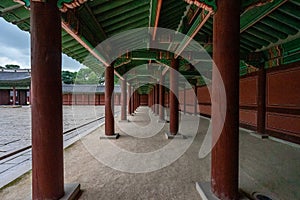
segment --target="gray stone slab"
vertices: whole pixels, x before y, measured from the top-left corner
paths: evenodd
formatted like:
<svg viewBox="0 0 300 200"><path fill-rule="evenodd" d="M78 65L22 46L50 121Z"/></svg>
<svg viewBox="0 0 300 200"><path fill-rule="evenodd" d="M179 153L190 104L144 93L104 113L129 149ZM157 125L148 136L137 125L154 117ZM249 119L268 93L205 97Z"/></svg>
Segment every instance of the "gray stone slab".
<svg viewBox="0 0 300 200"><path fill-rule="evenodd" d="M249 135L251 135L257 138L262 139L267 139L268 137L268 135L266 134L260 134L254 131L249 133L251 134Z"/></svg>
<svg viewBox="0 0 300 200"><path fill-rule="evenodd" d="M18 164L23 162L27 160L29 160L30 156L31 155L23 155L19 156L7 161L7 162L4 163L6 164Z"/></svg>
<svg viewBox="0 0 300 200"><path fill-rule="evenodd" d="M219 198L214 195L211 191L211 183L209 182L197 182L196 184L196 188L202 199L203 200L220 200ZM239 196L239 200L250 200L249 198L244 195L244 193L240 192Z"/></svg>
<svg viewBox="0 0 300 200"><path fill-rule="evenodd" d="M31 161L26 161L22 163L13 167L1 174L0 184L0 188L1 188L18 178L27 172L31 169Z"/></svg>
<svg viewBox="0 0 300 200"><path fill-rule="evenodd" d="M162 120L160 119L159 118L158 123L169 123L169 121L167 120Z"/></svg>
<svg viewBox="0 0 300 200"><path fill-rule="evenodd" d="M24 150L24 155L32 155L32 152L30 148L29 150L25 151Z"/></svg>
<svg viewBox="0 0 300 200"><path fill-rule="evenodd" d="M1 164L0 167L0 175L6 171L14 167L15 166L17 165L15 164Z"/></svg>
<svg viewBox="0 0 300 200"><path fill-rule="evenodd" d="M203 200L218 200L220 199L216 197L211 191L211 187L210 182L197 182L196 184L196 188L202 199Z"/></svg>
<svg viewBox="0 0 300 200"><path fill-rule="evenodd" d="M3 152L11 152L17 149L15 146L11 145L5 145L1 147L0 146L0 150Z"/></svg>
<svg viewBox="0 0 300 200"><path fill-rule="evenodd" d="M298 148L299 150L300 146L299 144L298 144L287 141L277 138L270 136L269 135L269 139L280 143L288 145L292 147Z"/></svg>
<svg viewBox="0 0 300 200"><path fill-rule="evenodd" d="M169 132L165 132L165 135L166 139L186 139L187 137L179 133L178 133L175 135L174 135Z"/></svg>
<svg viewBox="0 0 300 200"><path fill-rule="evenodd" d="M115 134L110 136L106 135L102 135L101 134L100 139L118 139L120 137L119 133L115 133Z"/></svg>
<svg viewBox="0 0 300 200"><path fill-rule="evenodd" d="M117 122L122 123L127 123L131 121L127 119L128 120L120 120Z"/></svg>
<svg viewBox="0 0 300 200"><path fill-rule="evenodd" d="M71 183L69 184L65 184L64 187L65 195L61 198L59 199L62 200L73 200L78 199L78 198L80 195L80 184L76 183Z"/></svg>

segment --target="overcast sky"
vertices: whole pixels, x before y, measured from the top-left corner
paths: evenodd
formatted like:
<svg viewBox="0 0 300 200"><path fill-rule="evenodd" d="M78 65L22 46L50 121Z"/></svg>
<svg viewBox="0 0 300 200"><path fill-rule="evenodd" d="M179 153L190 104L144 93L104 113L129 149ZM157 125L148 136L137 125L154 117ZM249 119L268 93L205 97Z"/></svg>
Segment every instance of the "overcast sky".
<svg viewBox="0 0 300 200"><path fill-rule="evenodd" d="M18 65L22 68L30 68L30 37L29 33L21 30L16 26L12 24L7 22L0 16L0 66L4 66L7 64L14 64ZM74 60L63 54L62 65L63 70L78 71L81 66L78 62Z"/></svg>

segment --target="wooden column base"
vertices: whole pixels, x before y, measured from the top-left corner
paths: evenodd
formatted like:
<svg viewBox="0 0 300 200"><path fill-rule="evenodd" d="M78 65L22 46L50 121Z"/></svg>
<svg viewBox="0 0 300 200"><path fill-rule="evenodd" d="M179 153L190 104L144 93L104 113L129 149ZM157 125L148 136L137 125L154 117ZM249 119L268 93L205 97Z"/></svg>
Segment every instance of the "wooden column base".
<svg viewBox="0 0 300 200"><path fill-rule="evenodd" d="M211 191L211 183L209 182L196 182L196 188L202 199L203 200L220 200L219 198L214 195ZM250 200L250 199L241 193L240 196L239 200Z"/></svg>
<svg viewBox="0 0 300 200"><path fill-rule="evenodd" d="M65 195L61 198L59 199L62 200L75 200L79 199L80 195L81 195L80 184L76 183L71 183L69 184L65 184L64 187Z"/></svg>

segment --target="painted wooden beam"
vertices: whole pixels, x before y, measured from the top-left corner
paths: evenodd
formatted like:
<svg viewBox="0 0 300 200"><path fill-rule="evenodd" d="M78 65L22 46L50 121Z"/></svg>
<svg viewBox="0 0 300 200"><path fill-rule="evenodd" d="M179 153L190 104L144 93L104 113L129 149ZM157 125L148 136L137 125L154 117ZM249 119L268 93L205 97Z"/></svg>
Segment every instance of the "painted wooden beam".
<svg viewBox="0 0 300 200"><path fill-rule="evenodd" d="M187 46L192 40L202 27L210 17L213 13L212 11L209 11L204 18L203 20L201 16L202 15L199 15L189 30L187 34L188 38L187 36L180 44L176 50L175 53L176 54L175 57L176 58L182 53Z"/></svg>
<svg viewBox="0 0 300 200"><path fill-rule="evenodd" d="M160 15L161 8L162 4L162 0L158 0L156 9L155 18L154 27L153 31L152 40L155 40L156 36L157 29Z"/></svg>
<svg viewBox="0 0 300 200"><path fill-rule="evenodd" d="M244 32L246 30L271 13L279 7L288 1L289 0L279 0L277 1L273 1L273 2L260 7L257 7L255 10L253 9L243 13L241 16L240 29L240 33Z"/></svg>
<svg viewBox="0 0 300 200"><path fill-rule="evenodd" d="M95 51L93 50L94 48L90 45L88 41L87 41L83 38L73 32L71 28L68 26L66 22L62 21L61 24L63 29L69 34L80 44L85 48L97 59L102 63L103 63L105 67L109 67L110 65L104 58ZM121 80L125 80L124 79L115 69L114 72Z"/></svg>

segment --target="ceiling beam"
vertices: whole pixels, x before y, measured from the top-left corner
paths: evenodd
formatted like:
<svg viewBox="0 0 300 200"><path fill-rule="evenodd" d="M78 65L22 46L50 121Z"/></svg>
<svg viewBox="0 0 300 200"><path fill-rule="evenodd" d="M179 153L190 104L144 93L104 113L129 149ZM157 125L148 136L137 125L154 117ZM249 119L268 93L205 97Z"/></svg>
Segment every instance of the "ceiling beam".
<svg viewBox="0 0 300 200"><path fill-rule="evenodd" d="M114 10L118 8L121 8L127 5L129 4L127 3L131 3L134 1L132 0L123 0L121 1L108 1L101 5L95 6L94 7L94 13L97 14L108 12L112 12L110 11Z"/></svg>
<svg viewBox="0 0 300 200"><path fill-rule="evenodd" d="M184 39L177 48L175 52L175 56L173 57L177 58L184 50L193 39L195 36L206 22L210 17L213 13L213 11L209 11L203 19L201 14L199 14L197 18L187 33L187 37L188 35L189 37Z"/></svg>
<svg viewBox="0 0 300 200"><path fill-rule="evenodd" d="M152 36L152 40L155 40L156 36L157 29L160 15L161 8L162 4L162 0L158 0L155 14L155 19L153 32Z"/></svg>
<svg viewBox="0 0 300 200"><path fill-rule="evenodd" d="M106 39L107 37L106 33L105 32L100 24L93 13L91 9L88 5L89 4L84 4L86 9L87 9L88 12L91 16L93 21L96 25L98 29L99 30L102 37L100 38Z"/></svg>
<svg viewBox="0 0 300 200"><path fill-rule="evenodd" d="M150 6L149 13L150 11L149 22L149 27L153 27L155 22L156 15L156 11L158 0L151 0L150 2Z"/></svg>
<svg viewBox="0 0 300 200"><path fill-rule="evenodd" d="M127 79L128 82L132 84L135 84L130 82L134 82L132 81L137 80L140 82L145 82L147 83L151 81L151 82L155 83L159 80L157 78L151 75L142 75L136 74L134 77L130 78Z"/></svg>
<svg viewBox="0 0 300 200"><path fill-rule="evenodd" d="M95 52L90 44L82 38L73 32L71 28L70 29L66 22L62 21L61 24L63 29L69 34L80 44L86 49L88 50L90 54L91 54L102 63L103 63L105 67L107 67L111 65L101 56L96 52ZM114 71L115 75L117 75L121 80L125 80L124 79L115 69Z"/></svg>
<svg viewBox="0 0 300 200"><path fill-rule="evenodd" d="M25 5L23 5L19 3L19 4L14 5L6 8L2 8L4 9L0 10L1 14L6 14L4 13L10 12L14 10L24 6Z"/></svg>
<svg viewBox="0 0 300 200"><path fill-rule="evenodd" d="M178 23L177 31L182 32L182 29L184 25L184 17L185 19L190 9L191 5L189 3L186 7L186 11L184 12L179 24ZM199 7L198 9L200 9Z"/></svg>
<svg viewBox="0 0 300 200"><path fill-rule="evenodd" d="M248 29L248 28L252 26L265 17L271 13L279 7L288 1L289 0L277 0L279 1L274 1L265 5L260 7L255 7L256 11L254 13L254 9L244 12L241 16L240 34L241 33Z"/></svg>
<svg viewBox="0 0 300 200"><path fill-rule="evenodd" d="M139 28L147 26L148 20L148 18L146 17L138 21L133 21L128 24L123 26L123 24L118 27L116 26L112 28L108 31L107 30L108 35L113 35L117 33L119 33L123 31L126 31L132 29Z"/></svg>
<svg viewBox="0 0 300 200"><path fill-rule="evenodd" d="M102 21L101 24L104 28L109 26L113 26L114 24L121 23L123 21L125 21L132 17L139 16L137 15L144 14L145 16L145 12L146 12L150 9L147 7L141 7L141 8L133 10L132 12L129 12L123 15L121 15L117 17L112 18L108 20Z"/></svg>
<svg viewBox="0 0 300 200"><path fill-rule="evenodd" d="M124 7L119 7L114 9L113 12L111 11L106 12L97 14L94 12L96 16L96 17L100 22L100 23L106 20L109 20L113 18L117 18L123 15L126 15L126 13L131 12L131 11L139 9L146 6L148 7L149 6L149 2L145 1L132 1L132 2L128 4Z"/></svg>

